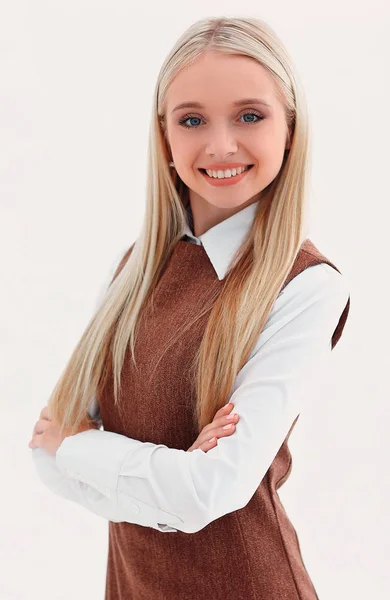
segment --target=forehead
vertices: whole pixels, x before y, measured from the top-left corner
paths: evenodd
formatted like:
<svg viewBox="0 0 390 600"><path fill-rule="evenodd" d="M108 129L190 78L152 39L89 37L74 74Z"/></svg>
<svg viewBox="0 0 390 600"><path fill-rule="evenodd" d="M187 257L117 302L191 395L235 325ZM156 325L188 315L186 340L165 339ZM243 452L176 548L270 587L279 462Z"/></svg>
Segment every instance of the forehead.
<svg viewBox="0 0 390 600"><path fill-rule="evenodd" d="M196 101L212 111L213 107L220 109L224 107L228 109L232 108L233 103L244 98L257 98L272 106L278 102L275 92L275 84L269 72L257 61L249 57L234 55L228 55L220 53L207 53L185 67L176 75L167 89L166 100L166 108L169 113L180 103Z"/></svg>

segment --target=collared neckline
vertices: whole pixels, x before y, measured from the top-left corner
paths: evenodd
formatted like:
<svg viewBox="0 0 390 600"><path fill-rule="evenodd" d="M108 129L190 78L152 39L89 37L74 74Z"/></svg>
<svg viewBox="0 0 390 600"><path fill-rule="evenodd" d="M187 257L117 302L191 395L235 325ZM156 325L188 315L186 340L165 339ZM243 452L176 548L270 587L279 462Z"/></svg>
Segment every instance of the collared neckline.
<svg viewBox="0 0 390 600"><path fill-rule="evenodd" d="M214 269L220 281L224 278L233 256L244 240L249 231L256 213L258 205L258 201L254 202L225 220L217 224L198 237L195 236L190 226L192 219L191 207L189 203L186 212L186 222L183 237L188 237L193 243L203 246Z"/></svg>

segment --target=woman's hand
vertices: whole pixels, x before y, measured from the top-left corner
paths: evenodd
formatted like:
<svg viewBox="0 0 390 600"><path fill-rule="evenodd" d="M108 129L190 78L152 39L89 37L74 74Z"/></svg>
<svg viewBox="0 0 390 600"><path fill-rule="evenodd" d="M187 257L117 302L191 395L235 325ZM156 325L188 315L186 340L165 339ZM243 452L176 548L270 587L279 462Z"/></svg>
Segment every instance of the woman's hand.
<svg viewBox="0 0 390 600"><path fill-rule="evenodd" d="M223 437L233 434L235 430L235 426L239 419L238 414L230 415L233 408L233 404L229 403L217 411L212 423L205 426L194 443L186 452L190 452L198 448L199 448L206 452L217 445L217 439ZM223 429L224 426L229 424L232 423L232 427L227 429ZM234 418L227 418L231 416Z"/></svg>
<svg viewBox="0 0 390 600"><path fill-rule="evenodd" d="M50 418L49 407L45 406L41 411L40 416L33 429L32 438L29 443L29 448L35 448L40 447L53 456L55 455L59 447L65 438L71 434L70 430L66 431L60 435L60 425ZM79 433L91 429L98 429L99 427L96 422L90 421L78 429L76 433Z"/></svg>

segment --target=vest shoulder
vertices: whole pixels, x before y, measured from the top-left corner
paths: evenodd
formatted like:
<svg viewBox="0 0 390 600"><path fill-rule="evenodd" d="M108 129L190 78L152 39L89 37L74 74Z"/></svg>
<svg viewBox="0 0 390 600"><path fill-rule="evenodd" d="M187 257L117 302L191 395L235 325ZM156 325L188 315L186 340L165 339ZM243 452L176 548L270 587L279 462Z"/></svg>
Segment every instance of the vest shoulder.
<svg viewBox="0 0 390 600"><path fill-rule="evenodd" d="M299 296L310 298L310 296L319 294L336 294L341 298L345 297L345 303L349 296L349 283L346 277L339 271L334 268L329 264L324 262L316 262L306 266L305 268L301 270L292 278L288 282L283 288L282 293L286 293L294 295L299 293Z"/></svg>
<svg viewBox="0 0 390 600"><path fill-rule="evenodd" d="M326 264L335 271L341 274L341 272L336 265L319 250L309 238L306 238L302 243L290 272L287 277L284 285L286 285L297 275L309 267L321 264Z"/></svg>
<svg viewBox="0 0 390 600"><path fill-rule="evenodd" d="M321 290L331 298L332 302L337 302L340 310L340 318L332 337L332 342L331 347L334 348L341 336L349 314L350 306L350 288L348 280L341 272L336 265L323 254L314 244L308 237L302 244L292 268L283 286L282 290L292 281L289 291L298 287L303 287L305 291L310 294L322 293Z"/></svg>

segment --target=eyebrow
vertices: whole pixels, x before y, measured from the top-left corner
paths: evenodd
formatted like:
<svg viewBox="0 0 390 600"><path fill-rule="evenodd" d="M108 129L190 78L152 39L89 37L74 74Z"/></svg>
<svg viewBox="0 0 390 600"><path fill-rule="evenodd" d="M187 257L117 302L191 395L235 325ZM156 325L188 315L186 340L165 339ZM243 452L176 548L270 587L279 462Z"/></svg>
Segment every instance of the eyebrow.
<svg viewBox="0 0 390 600"><path fill-rule="evenodd" d="M251 98L244 99L233 102L233 106L241 106L251 104L261 104L271 108L271 105L261 99ZM180 109L187 108L198 108L203 109L206 107L199 102L193 101L191 102L186 102L182 103L177 106L172 110L172 115L176 111Z"/></svg>

